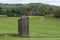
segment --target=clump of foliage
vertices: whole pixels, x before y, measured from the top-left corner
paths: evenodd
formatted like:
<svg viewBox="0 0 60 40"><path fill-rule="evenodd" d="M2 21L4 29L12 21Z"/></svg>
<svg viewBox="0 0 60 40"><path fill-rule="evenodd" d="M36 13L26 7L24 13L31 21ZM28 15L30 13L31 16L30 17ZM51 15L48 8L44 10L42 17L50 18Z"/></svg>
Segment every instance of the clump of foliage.
<svg viewBox="0 0 60 40"><path fill-rule="evenodd" d="M60 18L60 8L56 8L54 12L54 17L56 18Z"/></svg>

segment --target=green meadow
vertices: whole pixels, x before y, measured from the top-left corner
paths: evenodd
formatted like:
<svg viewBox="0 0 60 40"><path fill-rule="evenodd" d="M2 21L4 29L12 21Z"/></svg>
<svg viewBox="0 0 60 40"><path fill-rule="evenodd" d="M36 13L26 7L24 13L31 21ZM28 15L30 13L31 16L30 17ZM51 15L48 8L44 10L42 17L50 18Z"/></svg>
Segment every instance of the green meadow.
<svg viewBox="0 0 60 40"><path fill-rule="evenodd" d="M20 37L18 36L18 19L19 19L19 17L0 17L0 35L3 35L3 36L0 36L0 40L60 40L60 19L59 18L45 18L45 17L41 17L41 16L29 16L29 26L30 28L29 28L30 37L26 38L25 37ZM11 36L8 36L9 34L12 34ZM4 35L4 34L7 34L7 35ZM14 35L13 37L12 35ZM14 35L15 34L15 35Z"/></svg>

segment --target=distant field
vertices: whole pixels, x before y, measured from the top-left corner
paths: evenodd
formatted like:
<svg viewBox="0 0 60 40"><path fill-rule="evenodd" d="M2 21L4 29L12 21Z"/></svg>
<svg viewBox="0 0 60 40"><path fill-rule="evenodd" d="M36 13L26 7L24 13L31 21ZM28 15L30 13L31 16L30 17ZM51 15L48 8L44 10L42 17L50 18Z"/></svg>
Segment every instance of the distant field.
<svg viewBox="0 0 60 40"><path fill-rule="evenodd" d="M50 18L46 18L38 16L31 16L29 17L29 21L30 25L29 23L30 29L30 38L23 38L16 36L4 36L6 37L2 36L2 38L0 35L0 40L60 40L60 19ZM0 34L8 34L6 33L11 34L18 34L18 18L20 17L3 17L1 18L0 19Z"/></svg>

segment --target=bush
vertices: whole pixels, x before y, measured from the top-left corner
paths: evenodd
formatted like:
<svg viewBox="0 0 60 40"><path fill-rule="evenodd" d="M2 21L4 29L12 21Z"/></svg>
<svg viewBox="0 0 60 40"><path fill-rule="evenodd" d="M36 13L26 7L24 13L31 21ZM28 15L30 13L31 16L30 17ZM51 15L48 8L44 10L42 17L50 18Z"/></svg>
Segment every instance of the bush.
<svg viewBox="0 0 60 40"><path fill-rule="evenodd" d="M60 9L58 8L56 10L55 8L54 14L55 19L56 18L60 18Z"/></svg>

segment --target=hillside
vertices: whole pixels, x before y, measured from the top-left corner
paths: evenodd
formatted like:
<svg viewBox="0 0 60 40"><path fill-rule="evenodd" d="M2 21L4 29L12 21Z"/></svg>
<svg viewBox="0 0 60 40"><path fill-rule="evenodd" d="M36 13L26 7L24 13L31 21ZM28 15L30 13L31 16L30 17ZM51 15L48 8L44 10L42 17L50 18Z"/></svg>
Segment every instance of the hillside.
<svg viewBox="0 0 60 40"><path fill-rule="evenodd" d="M51 5L39 3L35 3L25 4L1 4L0 2L0 15L6 15L10 17L10 16L14 17L15 16L20 16L24 15L31 16L31 15L38 16L44 16L48 14L54 14L55 16L55 13L58 13L56 12L58 8L60 11L60 7Z"/></svg>

